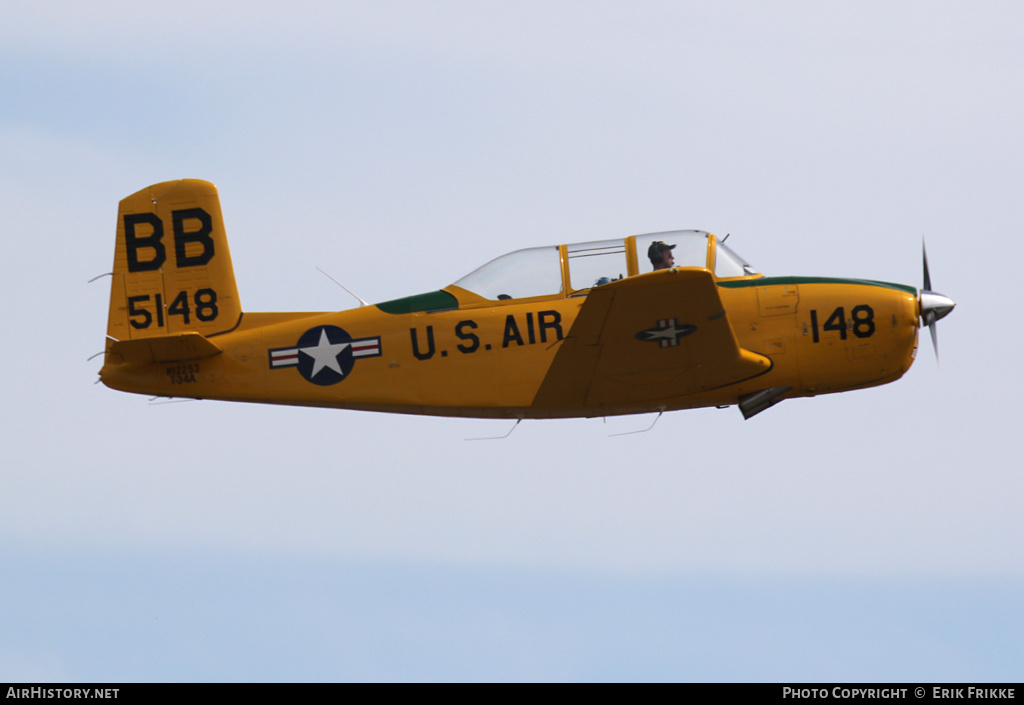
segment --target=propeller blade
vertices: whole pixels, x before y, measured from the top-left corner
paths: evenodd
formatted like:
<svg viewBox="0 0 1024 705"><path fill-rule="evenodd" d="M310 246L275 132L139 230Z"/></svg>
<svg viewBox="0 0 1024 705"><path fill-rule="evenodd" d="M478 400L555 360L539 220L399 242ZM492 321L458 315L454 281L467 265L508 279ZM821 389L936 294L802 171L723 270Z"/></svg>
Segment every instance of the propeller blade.
<svg viewBox="0 0 1024 705"><path fill-rule="evenodd" d="M925 243L924 239L922 237L923 276L923 290L927 291L931 291L931 283Z"/></svg>
<svg viewBox="0 0 1024 705"><path fill-rule="evenodd" d="M919 302L921 322L928 327L932 342L937 364L939 360L937 333L937 321L949 314L956 305L952 299L931 290L931 281L924 239L922 238L923 285L919 295Z"/></svg>
<svg viewBox="0 0 1024 705"><path fill-rule="evenodd" d="M928 326L932 342L937 365L939 365L939 357L937 337L937 327L934 316L933 318L932 316Z"/></svg>

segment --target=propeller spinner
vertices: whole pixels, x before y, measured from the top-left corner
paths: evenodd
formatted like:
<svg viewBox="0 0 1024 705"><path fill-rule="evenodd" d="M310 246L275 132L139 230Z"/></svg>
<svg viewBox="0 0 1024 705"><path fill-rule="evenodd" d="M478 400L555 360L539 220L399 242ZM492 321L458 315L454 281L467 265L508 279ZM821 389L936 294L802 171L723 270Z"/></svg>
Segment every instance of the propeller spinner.
<svg viewBox="0 0 1024 705"><path fill-rule="evenodd" d="M931 290L931 282L925 245L922 241L923 269L923 286L919 294L920 317L923 324L928 326L930 333L937 362L939 361L936 322L950 313L956 305L954 301L944 295Z"/></svg>

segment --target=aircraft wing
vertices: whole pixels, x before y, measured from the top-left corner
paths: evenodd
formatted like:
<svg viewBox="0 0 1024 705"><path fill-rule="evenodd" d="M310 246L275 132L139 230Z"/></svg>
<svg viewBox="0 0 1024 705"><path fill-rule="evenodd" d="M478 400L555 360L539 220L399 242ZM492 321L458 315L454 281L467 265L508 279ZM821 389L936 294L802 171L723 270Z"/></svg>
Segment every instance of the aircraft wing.
<svg viewBox="0 0 1024 705"><path fill-rule="evenodd" d="M623 279L592 289L554 359L533 404L545 408L615 407L671 400L749 379L766 372L772 368L771 359L740 347L727 316L711 272L703 268L676 268Z"/></svg>

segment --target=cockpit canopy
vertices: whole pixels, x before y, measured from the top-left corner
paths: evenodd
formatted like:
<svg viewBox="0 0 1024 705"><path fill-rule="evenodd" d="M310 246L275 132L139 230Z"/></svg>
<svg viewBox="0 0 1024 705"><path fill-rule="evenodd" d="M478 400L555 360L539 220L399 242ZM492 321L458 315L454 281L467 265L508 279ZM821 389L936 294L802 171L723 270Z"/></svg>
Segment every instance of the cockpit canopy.
<svg viewBox="0 0 1024 705"><path fill-rule="evenodd" d="M454 286L489 300L520 299L546 296L571 295L626 277L653 271L647 255L649 247L658 240L674 247L674 267L707 267L718 278L731 278L758 275L757 271L713 235L698 230L679 230L632 236L625 238L518 250L495 259L454 283Z"/></svg>

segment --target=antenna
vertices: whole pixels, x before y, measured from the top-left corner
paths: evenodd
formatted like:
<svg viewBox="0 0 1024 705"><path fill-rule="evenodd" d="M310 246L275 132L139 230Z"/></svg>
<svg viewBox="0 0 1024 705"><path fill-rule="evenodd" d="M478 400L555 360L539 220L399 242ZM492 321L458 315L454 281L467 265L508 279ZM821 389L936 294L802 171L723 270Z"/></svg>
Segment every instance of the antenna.
<svg viewBox="0 0 1024 705"><path fill-rule="evenodd" d="M518 417L515 423L509 431L505 435L501 436L490 437L468 438L463 440L469 441L492 440L497 440L504 439L511 435L511 434L523 419L523 417Z"/></svg>
<svg viewBox="0 0 1024 705"><path fill-rule="evenodd" d="M361 298L339 282L326 272L317 265L316 269L321 272L321 273L347 292L349 294L355 298L360 302L360 306L366 306L371 305Z"/></svg>
<svg viewBox="0 0 1024 705"><path fill-rule="evenodd" d="M629 435L637 434L646 432L651 430L655 425L661 417L664 412L665 407L660 405L658 414L650 426L642 430L619 433L614 434L610 434L609 437Z"/></svg>
<svg viewBox="0 0 1024 705"><path fill-rule="evenodd" d="M152 406L172 404L196 401L200 401L199 399L191 398L178 398L157 396L149 399L147 406ZM164 399L164 401L156 401L160 399Z"/></svg>

